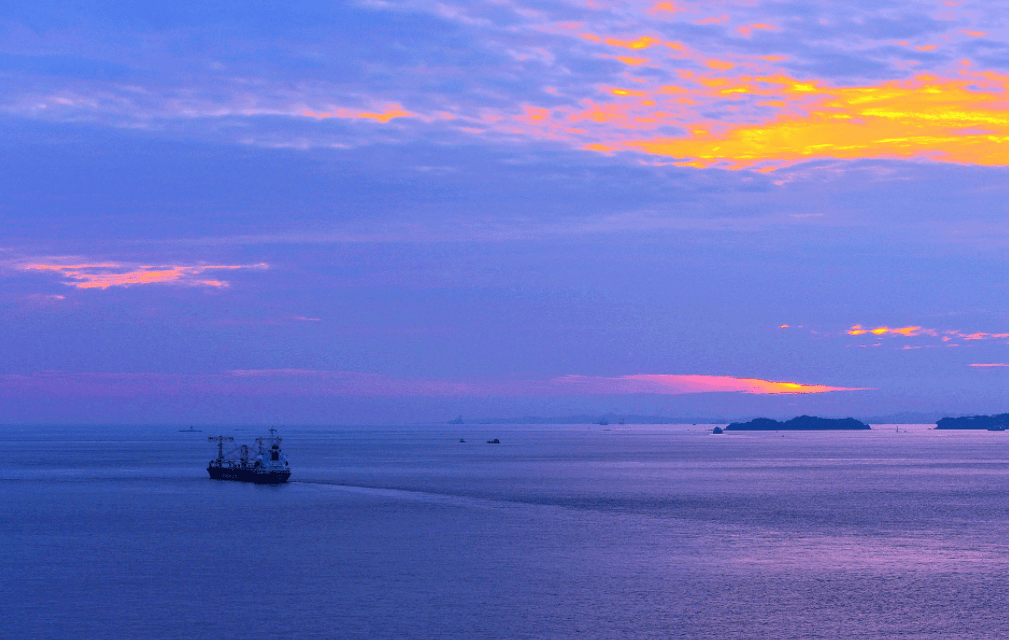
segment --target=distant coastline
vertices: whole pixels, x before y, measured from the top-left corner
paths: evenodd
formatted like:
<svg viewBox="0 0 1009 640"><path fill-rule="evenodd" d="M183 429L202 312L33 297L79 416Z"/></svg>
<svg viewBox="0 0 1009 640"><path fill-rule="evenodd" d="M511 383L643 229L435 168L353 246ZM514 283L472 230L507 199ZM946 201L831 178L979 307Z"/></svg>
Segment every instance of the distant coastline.
<svg viewBox="0 0 1009 640"><path fill-rule="evenodd" d="M870 430L870 425L853 418L833 419L814 417L803 415L784 422L766 418L758 418L745 422L736 422L728 425L724 431L771 431L788 430L792 431L803 430L825 431L830 430Z"/></svg>
<svg viewBox="0 0 1009 640"><path fill-rule="evenodd" d="M665 424L728 424L731 420L721 416L683 417L650 416L629 414L602 413L604 414L585 414L565 416L530 416L503 418L465 418L465 424L525 424L529 425L538 424L598 424L602 421L606 421L611 425L619 426L621 419L625 425L635 424L652 425ZM447 421L446 424L461 424L454 421Z"/></svg>
<svg viewBox="0 0 1009 640"><path fill-rule="evenodd" d="M936 429L947 430L961 430L976 429L996 431L1002 431L1009 428L1009 414L999 414L995 415L979 415L951 418L953 417L945 417L937 421Z"/></svg>
<svg viewBox="0 0 1009 640"><path fill-rule="evenodd" d="M604 420L613 425L618 425L622 419L625 425L695 424L718 425L747 422L760 417L751 415L719 416L706 415L696 416L670 416L627 414L619 414L609 412L598 414L580 414L564 416L538 416L479 418L466 418L465 423L470 425L485 424L513 424L518 425L553 424L557 425L572 424L596 424ZM943 417L943 413L901 413L857 418L857 420L866 424L934 424ZM788 415L777 419L781 421L788 419ZM459 424L456 422L447 420L446 424Z"/></svg>

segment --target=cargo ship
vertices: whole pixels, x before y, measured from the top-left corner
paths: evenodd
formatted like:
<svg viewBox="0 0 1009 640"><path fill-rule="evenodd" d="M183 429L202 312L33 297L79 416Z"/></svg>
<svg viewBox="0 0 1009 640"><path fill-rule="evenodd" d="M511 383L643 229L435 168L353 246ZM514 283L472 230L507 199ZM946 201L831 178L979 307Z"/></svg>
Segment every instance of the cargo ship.
<svg viewBox="0 0 1009 640"><path fill-rule="evenodd" d="M224 453L224 442L234 441L234 437L226 436L209 437L209 440L218 442L218 457L210 461L207 471L212 479L251 482L259 484L278 484L287 482L291 474L286 456L281 449L282 439L276 435L276 430L271 428L270 436L257 438L253 449L244 444Z"/></svg>

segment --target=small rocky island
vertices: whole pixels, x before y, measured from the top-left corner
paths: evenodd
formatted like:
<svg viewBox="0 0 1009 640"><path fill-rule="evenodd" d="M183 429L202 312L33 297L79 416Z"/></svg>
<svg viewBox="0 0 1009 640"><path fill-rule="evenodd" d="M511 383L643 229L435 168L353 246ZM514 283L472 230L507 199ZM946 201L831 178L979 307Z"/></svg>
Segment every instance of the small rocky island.
<svg viewBox="0 0 1009 640"><path fill-rule="evenodd" d="M870 430L869 425L853 418L835 419L821 418L803 415L784 422L766 418L757 418L746 422L729 424L724 430L729 431L782 431L815 430L819 431L832 430Z"/></svg>
<svg viewBox="0 0 1009 640"><path fill-rule="evenodd" d="M1005 431L1009 425L1009 414L1000 414L996 415L981 415L955 418L947 417L938 420L936 429L985 429L991 431Z"/></svg>

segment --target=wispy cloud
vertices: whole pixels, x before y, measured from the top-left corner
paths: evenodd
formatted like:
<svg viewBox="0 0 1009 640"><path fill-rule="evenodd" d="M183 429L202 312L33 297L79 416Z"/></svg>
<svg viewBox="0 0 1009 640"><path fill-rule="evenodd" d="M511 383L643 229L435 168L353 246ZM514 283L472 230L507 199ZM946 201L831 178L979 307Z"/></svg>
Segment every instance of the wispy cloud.
<svg viewBox="0 0 1009 640"><path fill-rule="evenodd" d="M725 376L643 374L613 377L569 375L546 379L456 381L432 378L402 378L372 373L284 368L280 369L245 369L213 374L183 375L148 373L77 373L43 372L30 375L0 375L0 387L31 389L41 392L92 395L142 395L165 393L213 393L327 395L361 397L549 397L648 394L673 395L708 393L734 393L767 395L806 394L862 390L863 388L807 384Z"/></svg>
<svg viewBox="0 0 1009 640"><path fill-rule="evenodd" d="M57 274L65 284L80 289L106 289L110 287L158 284L171 284L220 288L228 286L228 282L218 279L206 279L203 273L245 269L264 269L268 266L264 263L245 265L195 265L131 266L113 262L98 263L60 264L32 263L21 265L23 271L47 272Z"/></svg>
<svg viewBox="0 0 1009 640"><path fill-rule="evenodd" d="M894 328L883 326L872 328L865 328L861 325L853 325L846 333L853 336L868 334L877 335L891 334L904 336L929 335L938 335L936 331L932 329L924 329L920 326L909 326Z"/></svg>
<svg viewBox="0 0 1009 640"><path fill-rule="evenodd" d="M695 393L725 392L755 394L812 394L839 391L856 391L864 388L839 387L726 376L654 374L637 374L618 377L600 377L569 375L552 380L551 384L560 389L568 388L581 394L591 395L604 394L625 394L648 393L671 395Z"/></svg>
<svg viewBox="0 0 1009 640"><path fill-rule="evenodd" d="M948 343L955 341L963 341L1004 340L1009 339L1009 332L972 332L968 333L960 330L942 330L922 327L917 325L892 328L885 326L879 326L871 328L856 324L846 331L847 335L854 336L870 336L874 338L880 336L899 336L906 337L928 336L934 338L938 338L941 342Z"/></svg>
<svg viewBox="0 0 1009 640"><path fill-rule="evenodd" d="M400 105L389 105L379 112L358 111L343 109L336 109L330 112L316 112L309 110L302 111L302 115L306 117L319 119L334 118L347 118L370 119L384 124L393 119L407 117L416 115L404 110Z"/></svg>

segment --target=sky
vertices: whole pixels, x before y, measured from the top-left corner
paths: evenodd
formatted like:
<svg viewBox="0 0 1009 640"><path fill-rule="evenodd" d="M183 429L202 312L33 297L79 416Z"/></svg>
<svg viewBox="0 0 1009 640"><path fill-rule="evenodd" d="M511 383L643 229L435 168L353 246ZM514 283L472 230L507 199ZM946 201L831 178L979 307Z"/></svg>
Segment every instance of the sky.
<svg viewBox="0 0 1009 640"><path fill-rule="evenodd" d="M1009 2L623 1L527 0L306 2L76 0L6 4L0 24L0 423L382 424L567 415L657 415L680 417L955 415L1009 411L1009 217Z"/></svg>

